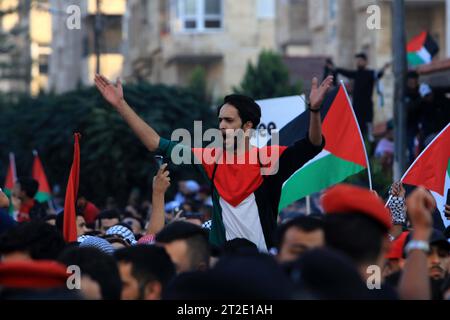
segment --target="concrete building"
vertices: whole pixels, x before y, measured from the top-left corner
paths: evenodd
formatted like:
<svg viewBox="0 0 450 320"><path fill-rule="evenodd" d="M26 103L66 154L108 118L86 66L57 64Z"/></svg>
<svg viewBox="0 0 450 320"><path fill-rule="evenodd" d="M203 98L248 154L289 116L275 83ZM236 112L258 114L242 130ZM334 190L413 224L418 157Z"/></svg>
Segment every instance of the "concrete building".
<svg viewBox="0 0 450 320"><path fill-rule="evenodd" d="M245 1L227 0L157 0L153 1L129 0L125 24L126 56L124 74L127 80L143 79L156 83L183 85L187 84L193 71L200 66L206 71L208 88L214 97L218 97L228 92L241 81L249 61L255 62L261 49L276 49L275 32L276 4L274 0L249 0Z"/></svg>
<svg viewBox="0 0 450 320"><path fill-rule="evenodd" d="M34 95L38 94L41 90L47 90L48 86L48 62L51 51L51 16L48 10L46 1L35 2L30 0L2 0L0 3L0 10L6 13L0 19L0 30L2 38L2 47L0 51L0 90L7 92L26 92Z"/></svg>
<svg viewBox="0 0 450 320"><path fill-rule="evenodd" d="M92 85L94 76L97 70L97 51L99 55L99 72L112 79L121 76L123 63L122 44L122 21L126 8L126 0L62 0L50 0L53 10L62 14L53 14L52 39L53 54L50 61L50 90L60 93L73 90L78 86ZM68 19L77 14L70 10L70 6L78 6L81 21L80 28L67 27ZM99 6L97 11L97 2Z"/></svg>
<svg viewBox="0 0 450 320"><path fill-rule="evenodd" d="M392 61L392 25L396 22L392 18L391 6L393 1L385 0L309 0L309 23L311 34L311 54L324 54L333 57L335 64L342 67L355 68L354 53L362 51L369 56L369 65L373 68L380 68L387 62ZM446 55L446 34L450 34L446 29L446 0L405 0L405 10L406 24L405 28L407 41L427 29L440 46L441 50L436 59L443 59ZM382 81L384 89L384 107L375 109L375 122L385 121L393 116L393 95L394 86L392 72L388 71ZM380 29L372 29L367 26L367 21L370 16L367 10L370 5L378 5L381 20ZM376 94L373 99L378 103Z"/></svg>

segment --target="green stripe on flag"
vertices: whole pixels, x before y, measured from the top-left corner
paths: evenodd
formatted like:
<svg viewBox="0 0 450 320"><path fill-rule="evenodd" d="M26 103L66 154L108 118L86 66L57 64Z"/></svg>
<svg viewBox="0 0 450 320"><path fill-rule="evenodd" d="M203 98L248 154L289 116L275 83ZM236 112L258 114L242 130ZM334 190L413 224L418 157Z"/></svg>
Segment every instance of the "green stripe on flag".
<svg viewBox="0 0 450 320"><path fill-rule="evenodd" d="M411 52L413 53L408 53L407 56L408 62L410 66L416 66L424 64L426 62L416 53L418 52Z"/></svg>
<svg viewBox="0 0 450 320"><path fill-rule="evenodd" d="M296 172L287 180L283 186L279 207L279 211L296 201L306 196L319 191L344 180L348 177L361 171L367 168L355 163L347 161L337 157L332 154L328 155L310 163Z"/></svg>
<svg viewBox="0 0 450 320"><path fill-rule="evenodd" d="M36 200L41 203L44 203L51 199L51 195L48 193L42 192L38 192L35 196L35 200Z"/></svg>

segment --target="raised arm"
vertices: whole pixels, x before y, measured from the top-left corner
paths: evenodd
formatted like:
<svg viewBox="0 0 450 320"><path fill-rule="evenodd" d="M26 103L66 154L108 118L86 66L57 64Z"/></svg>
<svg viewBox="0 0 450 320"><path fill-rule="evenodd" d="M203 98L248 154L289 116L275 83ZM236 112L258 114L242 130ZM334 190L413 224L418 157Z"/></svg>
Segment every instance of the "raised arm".
<svg viewBox="0 0 450 320"><path fill-rule="evenodd" d="M117 81L115 85L111 83L102 75L95 75L95 83L102 96L115 108L128 124L144 145L151 151L155 151L159 147L160 136L146 123L141 119L127 103L124 98L122 85L119 79Z"/></svg>
<svg viewBox="0 0 450 320"><path fill-rule="evenodd" d="M320 108L322 104L326 94L330 88L333 82L333 76L329 76L322 82L323 83L319 86L317 77L312 80L312 86L310 96L310 119L309 134L309 138L311 142L314 146L320 146L322 143L322 125L321 121Z"/></svg>
<svg viewBox="0 0 450 320"><path fill-rule="evenodd" d="M164 208L165 202L165 193L170 186L170 182L169 171L164 170L167 168L167 164L163 164L159 170L153 181L152 206L152 212L146 234L156 234L164 228L165 222L165 212Z"/></svg>
<svg viewBox="0 0 450 320"><path fill-rule="evenodd" d="M401 299L408 300L431 300L431 287L428 273L427 258L427 253L417 245L407 253L407 257L399 285L399 294ZM413 228L412 238L410 242L417 244L429 245L429 241L432 231L432 213L436 205L434 198L428 191L420 187L416 189L407 199L407 207L409 219Z"/></svg>

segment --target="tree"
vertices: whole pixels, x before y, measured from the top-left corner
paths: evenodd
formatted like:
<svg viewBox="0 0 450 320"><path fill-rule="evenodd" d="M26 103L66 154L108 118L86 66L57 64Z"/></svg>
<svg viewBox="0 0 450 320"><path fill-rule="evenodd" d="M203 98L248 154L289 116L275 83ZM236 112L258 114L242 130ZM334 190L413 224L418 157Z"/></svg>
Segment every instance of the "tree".
<svg viewBox="0 0 450 320"><path fill-rule="evenodd" d="M299 95L301 88L300 82L294 85L290 84L288 68L284 65L280 55L270 51L262 51L259 56L256 66L249 62L247 66L246 73L241 83L239 88L234 88L235 93L247 95L252 97L255 99L264 99L271 98L294 95Z"/></svg>
<svg viewBox="0 0 450 320"><path fill-rule="evenodd" d="M51 184L59 184L64 189L67 183L73 151L73 134L76 130L81 133L81 166L80 191L101 206L108 196L113 196L123 205L133 187L138 187L150 198L152 176L157 172L152 153L148 152L117 113L105 102L95 88L86 88L60 95L42 94L37 97L22 96L13 101L0 97L0 154L0 181L4 181L8 160L8 152L12 151L16 153L17 165L19 175L27 175L31 173L32 149L38 149ZM193 132L193 120L203 121L203 130L209 129L214 123L214 116L208 105L188 89L143 83L124 86L125 96L128 102L144 120L152 125L162 136L170 139L172 131L179 128L185 128ZM185 168L171 165L173 187L178 179L184 178ZM194 171L189 169L188 175Z"/></svg>

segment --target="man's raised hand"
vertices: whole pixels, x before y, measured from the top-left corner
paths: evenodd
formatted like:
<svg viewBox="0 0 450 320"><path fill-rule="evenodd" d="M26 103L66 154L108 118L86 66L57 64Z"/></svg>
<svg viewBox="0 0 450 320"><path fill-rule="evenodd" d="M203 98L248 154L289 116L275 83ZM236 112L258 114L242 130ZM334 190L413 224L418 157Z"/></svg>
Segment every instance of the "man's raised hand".
<svg viewBox="0 0 450 320"><path fill-rule="evenodd" d="M319 87L319 82L317 78L315 77L313 78L310 96L310 100L311 108L314 109L319 109L321 105L322 104L326 94L332 85L333 83L333 76L328 76L322 83Z"/></svg>
<svg viewBox="0 0 450 320"><path fill-rule="evenodd" d="M117 108L119 107L124 97L123 92L123 88L120 79L117 80L115 85L111 83L102 75L96 74L95 79L95 84L98 89L104 98L106 100L112 105Z"/></svg>

